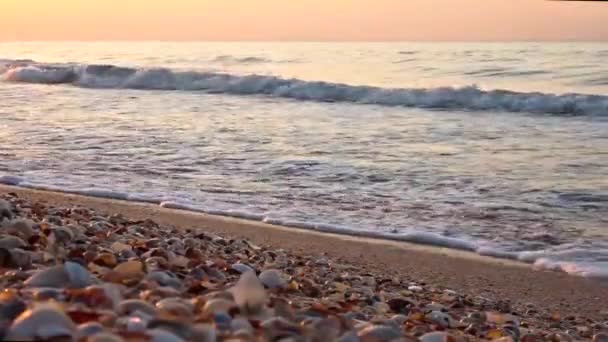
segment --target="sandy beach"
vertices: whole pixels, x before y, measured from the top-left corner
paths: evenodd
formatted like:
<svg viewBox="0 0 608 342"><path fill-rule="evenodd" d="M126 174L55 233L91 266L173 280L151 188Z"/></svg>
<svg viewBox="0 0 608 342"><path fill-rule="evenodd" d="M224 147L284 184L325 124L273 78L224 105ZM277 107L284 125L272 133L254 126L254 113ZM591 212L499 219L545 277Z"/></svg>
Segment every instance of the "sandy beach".
<svg viewBox="0 0 608 342"><path fill-rule="evenodd" d="M560 272L533 270L529 265L497 259L481 257L470 253L403 243L336 235L278 226L252 221L163 208L152 204L138 203L19 188L10 186L0 186L0 195L12 193L25 200L38 201L56 206L83 206L108 215L119 214L131 220L151 219L159 224L171 226L181 230L198 230L243 238L258 244L274 248L281 248L297 255L324 255L333 260L348 262L366 271L387 276L398 276L406 280L478 296L510 301L515 311L522 312L532 305L542 311L558 313L565 316L578 315L600 321L608 320L608 287L597 281L568 275Z"/></svg>

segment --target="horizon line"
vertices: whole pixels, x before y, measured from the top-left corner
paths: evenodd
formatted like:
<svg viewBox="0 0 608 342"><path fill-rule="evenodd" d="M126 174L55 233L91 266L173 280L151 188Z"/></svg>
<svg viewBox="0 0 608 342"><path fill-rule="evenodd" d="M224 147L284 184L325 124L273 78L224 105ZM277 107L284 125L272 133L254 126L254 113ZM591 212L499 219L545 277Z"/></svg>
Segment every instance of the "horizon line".
<svg viewBox="0 0 608 342"><path fill-rule="evenodd" d="M62 39L58 40L52 39L45 39L39 40L35 39L13 40L14 39L4 40L0 39L0 43L61 43L72 42L77 43L114 42L121 43L119 42L174 43L604 43L608 42L608 39L524 39L502 40L493 40L489 39L485 40L466 39L460 40L418 40L414 39L410 40L393 39L387 40L309 40L305 39L301 40L235 40L220 40L208 39L210 40L186 39L182 40L178 39L81 39Z"/></svg>

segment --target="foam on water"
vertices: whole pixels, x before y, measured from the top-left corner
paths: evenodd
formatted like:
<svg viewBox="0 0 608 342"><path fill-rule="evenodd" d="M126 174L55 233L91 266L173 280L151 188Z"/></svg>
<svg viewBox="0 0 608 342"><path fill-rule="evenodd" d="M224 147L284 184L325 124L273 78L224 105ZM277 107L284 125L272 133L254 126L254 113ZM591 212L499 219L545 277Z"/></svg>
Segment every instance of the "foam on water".
<svg viewBox="0 0 608 342"><path fill-rule="evenodd" d="M0 72L4 81L14 82L48 84L69 84L80 87L97 88L185 91L199 91L203 92L239 95L263 95L297 100L411 107L447 110L522 112L563 115L608 115L608 96L576 94L554 94L538 92L527 93L503 90L484 90L475 86L461 87L415 88L385 88L369 86L356 86L340 83L318 82L261 75L238 75L221 73L175 70L168 69L130 68L111 65L61 64L34 63L26 60L6 61L0 62Z"/></svg>
<svg viewBox="0 0 608 342"><path fill-rule="evenodd" d="M103 189L73 189L28 182L20 177L8 176L0 176L0 184L4 184L34 189L82 195L86 196L155 204L161 207L236 218L262 222L270 224L328 233L419 244L471 252L484 256L515 260L530 264L536 269L561 271L577 276L598 279L608 279L608 262L591 262L587 261L590 256L599 260L608 260L608 245L603 248L585 249L576 244L565 244L553 249L530 251L511 252L490 241L478 240L465 236L453 237L411 228L407 229L406 232L394 233L377 232L369 230L362 230L338 225L315 222L306 222L272 218L265 214L239 210L223 210L205 207L198 204L152 197L142 194L133 194Z"/></svg>

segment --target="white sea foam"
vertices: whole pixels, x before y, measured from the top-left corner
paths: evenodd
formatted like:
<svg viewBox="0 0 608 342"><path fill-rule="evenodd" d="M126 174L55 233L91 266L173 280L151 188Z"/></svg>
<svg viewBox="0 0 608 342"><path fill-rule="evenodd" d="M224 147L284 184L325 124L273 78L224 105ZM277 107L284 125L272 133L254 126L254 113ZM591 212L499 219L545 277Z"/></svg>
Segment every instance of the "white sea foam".
<svg viewBox="0 0 608 342"><path fill-rule="evenodd" d="M259 221L270 224L321 232L385 240L399 241L473 252L483 256L515 260L530 264L537 269L561 271L578 276L603 279L608 279L608 262L594 261L589 260L608 260L608 249L601 246L593 249L574 243L560 245L550 250L521 251L517 252L505 250L493 243L460 236L454 237L416 229L409 229L401 233L382 232L357 229L344 226L314 222L306 222L272 218L263 213L257 213L241 210L223 210L205 207L190 202L168 200L143 194L136 194L100 189L73 189L50 185L29 182L19 177L5 175L0 177L0 184L16 185L21 187L96 197L157 204L161 207L250 220Z"/></svg>
<svg viewBox="0 0 608 342"><path fill-rule="evenodd" d="M355 86L337 83L308 81L261 75L237 75L207 72L184 71L165 69L129 68L110 65L48 64L6 60L0 63L3 80L13 82L52 84L69 84L82 87L153 90L196 91L211 93L242 95L263 95L298 100L410 107L475 111L523 112L565 115L608 115L608 96L575 94L553 94L537 92L527 93L502 90L483 90L474 86L464 87L414 88L384 88L369 86Z"/></svg>
<svg viewBox="0 0 608 342"><path fill-rule="evenodd" d="M225 55L221 55L209 60L213 63L232 64L249 64L272 63L288 63L292 61L278 61L267 58L254 56L245 56L243 57L239 56Z"/></svg>

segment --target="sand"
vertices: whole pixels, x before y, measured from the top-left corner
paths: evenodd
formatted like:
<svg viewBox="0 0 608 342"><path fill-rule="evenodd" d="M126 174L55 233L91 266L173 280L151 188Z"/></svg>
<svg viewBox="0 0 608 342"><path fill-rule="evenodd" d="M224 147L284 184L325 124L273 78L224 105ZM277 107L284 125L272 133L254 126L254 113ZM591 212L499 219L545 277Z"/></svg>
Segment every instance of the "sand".
<svg viewBox="0 0 608 342"><path fill-rule="evenodd" d="M384 274L388 277L396 275L404 278L423 282L430 286L452 289L456 291L496 299L510 300L517 309L529 304L564 315L579 315L600 320L608 320L608 286L595 280L573 276L560 272L533 270L529 265L498 259L482 257L470 253L404 243L329 234L273 225L252 221L163 208L153 204L139 203L28 189L0 185L0 194L12 192L25 199L50 203L62 206L79 205L109 214L120 214L132 220L152 219L160 224L174 226L180 229L196 229L248 239L255 243L288 250L297 254L308 255L324 255L339 260L345 260L371 272Z"/></svg>

